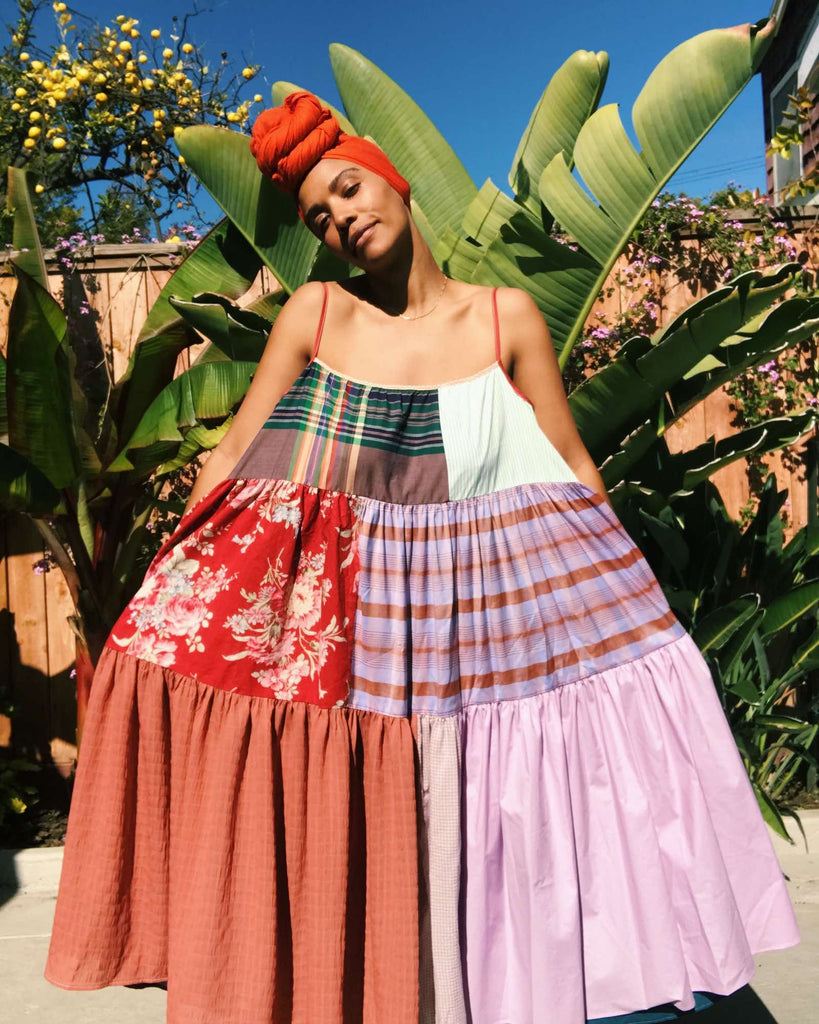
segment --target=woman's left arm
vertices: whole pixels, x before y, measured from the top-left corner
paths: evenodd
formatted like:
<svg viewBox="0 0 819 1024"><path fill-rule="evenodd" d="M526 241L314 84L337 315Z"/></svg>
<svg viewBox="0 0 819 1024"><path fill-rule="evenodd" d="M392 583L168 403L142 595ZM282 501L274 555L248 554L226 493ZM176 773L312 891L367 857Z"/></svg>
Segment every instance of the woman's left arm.
<svg viewBox="0 0 819 1024"><path fill-rule="evenodd" d="M566 397L560 369L550 332L536 303L526 292L517 288L498 288L497 299L501 338L501 356L515 385L532 402L539 426L580 481L599 493L611 505L604 483L579 434Z"/></svg>

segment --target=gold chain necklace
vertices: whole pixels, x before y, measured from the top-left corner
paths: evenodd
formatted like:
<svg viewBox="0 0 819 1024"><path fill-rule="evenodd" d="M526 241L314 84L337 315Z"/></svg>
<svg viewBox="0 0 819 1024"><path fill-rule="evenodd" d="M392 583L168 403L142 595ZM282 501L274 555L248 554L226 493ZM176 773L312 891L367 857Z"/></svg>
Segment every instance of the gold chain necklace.
<svg viewBox="0 0 819 1024"><path fill-rule="evenodd" d="M398 316L403 319L410 320L418 319L426 316L432 313L439 303L449 279L446 275L443 275L443 284L440 292L433 306L426 312L412 316L403 313L399 313L395 310L389 310L382 306L379 307L385 312Z"/></svg>

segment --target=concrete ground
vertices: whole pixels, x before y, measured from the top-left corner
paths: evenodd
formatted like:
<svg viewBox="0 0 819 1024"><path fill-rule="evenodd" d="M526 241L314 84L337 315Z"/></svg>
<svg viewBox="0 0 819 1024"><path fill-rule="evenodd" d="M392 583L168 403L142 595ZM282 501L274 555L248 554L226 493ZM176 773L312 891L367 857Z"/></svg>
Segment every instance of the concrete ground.
<svg viewBox="0 0 819 1024"><path fill-rule="evenodd" d="M166 993L156 988L131 989L119 987L90 992L71 992L53 987L42 976L53 917L62 850L55 848L14 852L0 850L0 978L2 982L0 1017L5 1024L105 1024L165 1024ZM697 1016L698 1024L815 1024L819 1015L819 809L801 812L808 847L800 837L796 847L773 837L800 924L802 943L792 949L762 954L756 958L757 971L751 984L723 1003Z"/></svg>

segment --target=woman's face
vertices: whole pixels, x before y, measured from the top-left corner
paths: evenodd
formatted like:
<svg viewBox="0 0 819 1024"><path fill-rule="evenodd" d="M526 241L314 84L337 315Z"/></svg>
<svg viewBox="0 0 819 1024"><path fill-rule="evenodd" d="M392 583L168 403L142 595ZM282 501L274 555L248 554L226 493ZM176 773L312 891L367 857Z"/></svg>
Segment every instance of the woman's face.
<svg viewBox="0 0 819 1024"><path fill-rule="evenodd" d="M378 263L390 252L398 239L409 230L410 212L397 192L379 175L349 161L328 158L319 160L304 179L298 193L298 200L308 228L335 254L347 262L365 269Z"/></svg>

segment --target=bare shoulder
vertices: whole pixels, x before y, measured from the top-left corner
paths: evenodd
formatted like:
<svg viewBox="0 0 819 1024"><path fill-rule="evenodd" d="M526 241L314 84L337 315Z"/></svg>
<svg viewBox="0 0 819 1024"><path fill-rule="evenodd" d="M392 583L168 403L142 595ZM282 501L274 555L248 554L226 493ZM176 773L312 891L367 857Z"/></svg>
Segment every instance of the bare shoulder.
<svg viewBox="0 0 819 1024"><path fill-rule="evenodd" d="M311 357L313 342L318 327L324 296L324 288L322 283L318 281L307 282L296 289L285 302L277 316L271 338L279 351L286 349L294 354L303 354L305 361Z"/></svg>
<svg viewBox="0 0 819 1024"><path fill-rule="evenodd" d="M518 316L543 318L539 308L530 294L520 288L499 286L496 290L496 296L499 315L507 314L511 318Z"/></svg>
<svg viewBox="0 0 819 1024"><path fill-rule="evenodd" d="M497 306L503 352L513 363L530 349L536 351L543 348L545 343L551 348L551 341L547 326L541 311L537 304L530 294L519 288L498 286L496 294Z"/></svg>

